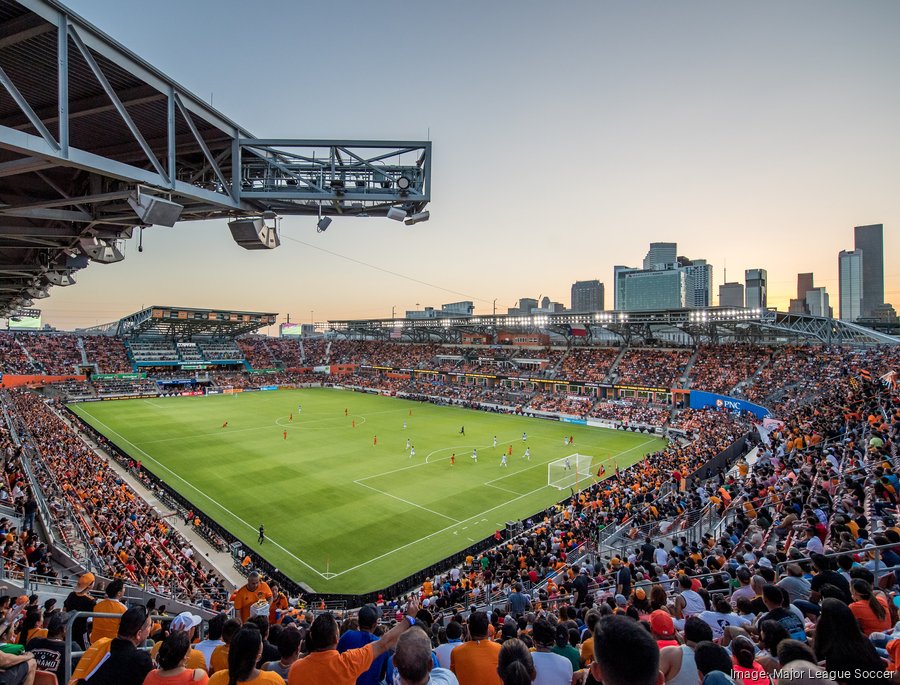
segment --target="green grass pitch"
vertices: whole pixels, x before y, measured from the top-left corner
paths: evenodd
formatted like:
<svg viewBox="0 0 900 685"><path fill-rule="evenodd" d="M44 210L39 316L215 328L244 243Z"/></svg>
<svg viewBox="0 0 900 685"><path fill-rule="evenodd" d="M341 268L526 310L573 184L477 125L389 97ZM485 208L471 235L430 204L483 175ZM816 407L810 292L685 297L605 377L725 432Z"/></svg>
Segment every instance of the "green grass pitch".
<svg viewBox="0 0 900 685"><path fill-rule="evenodd" d="M385 587L493 533L509 520L525 518L570 495L547 485L547 462L578 452L591 456L594 474L604 460L607 474L636 462L665 443L648 435L434 405L348 391L315 388L201 397L183 397L74 404L76 413L289 576L320 592L361 593ZM264 522L269 540L258 546L256 529ZM512 445L507 468L501 467L501 456ZM406 449L407 437L416 450L413 458ZM563 444L566 435L574 436L573 446ZM526 444L531 450L531 461L524 460ZM477 447L477 464L470 456Z"/></svg>

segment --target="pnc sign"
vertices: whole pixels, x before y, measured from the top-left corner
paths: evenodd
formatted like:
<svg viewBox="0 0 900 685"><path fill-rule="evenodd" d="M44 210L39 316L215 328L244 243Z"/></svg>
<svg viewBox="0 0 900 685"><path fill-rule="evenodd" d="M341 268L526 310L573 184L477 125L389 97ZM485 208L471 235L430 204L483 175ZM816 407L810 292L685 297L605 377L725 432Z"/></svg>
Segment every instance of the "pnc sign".
<svg viewBox="0 0 900 685"><path fill-rule="evenodd" d="M764 407L742 400L722 395L696 390L690 390L690 402L689 406L693 409L700 409L711 407L721 410L745 412L750 412L759 418L763 418L769 414L769 410Z"/></svg>

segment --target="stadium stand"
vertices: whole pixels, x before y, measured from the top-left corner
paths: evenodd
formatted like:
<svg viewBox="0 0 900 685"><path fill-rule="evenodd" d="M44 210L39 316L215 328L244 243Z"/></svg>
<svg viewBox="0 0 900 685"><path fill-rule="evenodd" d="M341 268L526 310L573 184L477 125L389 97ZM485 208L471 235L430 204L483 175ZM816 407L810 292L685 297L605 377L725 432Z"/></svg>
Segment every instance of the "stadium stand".
<svg viewBox="0 0 900 685"><path fill-rule="evenodd" d="M482 629L503 648L515 637L536 648L533 659L540 674L563 666L541 655L555 651L574 672L590 664L625 622L646 621L649 654L665 666L676 648L689 664L699 637L713 641L706 650L732 647L727 663L770 675L804 650L780 636L813 643L814 657L829 667L838 663L878 670L894 664L892 598L898 587L893 568L900 565L900 514L898 510L900 402L896 380L880 378L900 366L896 350L855 350L814 347L746 349L716 358L713 350L699 349L690 377L691 386L723 391L747 383L747 397L771 403L779 419L765 429L751 417L711 410L680 409L641 400L582 402L566 395L388 378L370 373L352 375L341 381L416 396L472 403L514 398L525 409L564 411L589 407L592 416L667 426L680 437L630 469L603 474L609 477L524 522L524 532L498 536L416 575L414 592L400 584L374 598L386 625L401 621L404 609L416 613L440 662L464 674L452 656L456 623ZM110 577L118 575L208 608L226 608L228 591L216 573L185 553L189 543L156 517L56 413L60 407L29 390L5 393L14 420L39 448L31 463L58 527L70 513L94 544L99 563ZM679 378L689 357L685 351L633 350L623 353L619 381L652 386ZM43 545L0 510L0 531L6 531L3 570L13 578L26 564L49 581L58 575ZM443 351L432 346L392 348L389 343L366 344L355 358L352 343L334 345L338 360L384 360L397 365L433 364ZM22 453L3 426L0 431L5 477L0 499L28 517L30 493L21 463ZM300 655L314 648L304 636L324 604L317 601L305 612L295 598L270 613L274 633L301 628ZM558 370L568 376L595 378L612 370L581 349L564 355ZM0 336L5 368L26 366L28 355L11 336ZM262 376L276 384L321 381L321 375L279 372ZM209 375L214 384L239 386L251 374L218 372ZM31 344L39 362L58 344L78 345L58 337L53 344ZM252 362L266 346L244 339L239 349ZM342 615L341 633L351 633L364 616ZM822 636L838 630L845 644L840 653ZM507 360L480 354L477 364L494 366ZM204 530L221 548L226 542L214 528ZM328 343L311 346L322 362ZM666 646L677 634L689 647ZM736 442L747 446L721 460ZM608 349L598 356L607 361L619 351ZM639 376L640 360L646 360L647 377ZM596 633L578 627L601 625ZM733 460L756 442L749 455ZM408 662L394 655L400 669Z"/></svg>
<svg viewBox="0 0 900 685"><path fill-rule="evenodd" d="M113 336L87 335L83 337L83 341L88 363L96 364L98 372L104 374L133 372L133 368L122 340Z"/></svg>

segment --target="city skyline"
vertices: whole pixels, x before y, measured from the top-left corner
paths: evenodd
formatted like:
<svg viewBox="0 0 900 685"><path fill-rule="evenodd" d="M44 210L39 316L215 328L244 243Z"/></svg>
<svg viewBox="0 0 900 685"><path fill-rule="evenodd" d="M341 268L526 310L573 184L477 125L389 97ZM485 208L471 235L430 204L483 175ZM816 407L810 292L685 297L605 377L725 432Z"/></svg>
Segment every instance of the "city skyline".
<svg viewBox="0 0 900 685"><path fill-rule="evenodd" d="M572 282L599 277L612 297L613 264L637 264L651 242L677 241L680 252L713 264L713 292L725 281L742 282L745 269L768 270L768 304L787 311L798 271L812 271L835 303L839 291L837 253L849 247L854 226L884 223L884 301L900 304L899 251L900 200L896 196L900 142L892 132L900 110L900 79L892 67L900 57L891 29L900 19L896 3L803 3L724 7L698 2L671 7L657 2L623 7L577 3L562 7L464 4L459 8L351 5L340 7L277 5L254 8L255 20L269 25L265 51L220 51L221 36L241 29L236 3L166 1L136 24L131 2L71 1L74 10L261 137L432 139L434 146L432 221L410 228L382 219L336 219L326 234L316 235L314 220L289 217L282 222L282 248L266 254L250 254L232 244L224 221L146 230L142 255L131 240L121 265L94 265L77 274L78 283L35 302L49 324L73 329L116 319L151 304L275 311L296 321L385 316L426 304L472 299L477 313L507 310L525 293L567 303ZM322 26L341 24L345 41L358 46L419 22L428 38L405 58L388 59L363 96L347 85L365 80L365 70L299 70L297 77L266 66L297 61L290 28L301 21ZM535 156L570 149L551 185ZM330 54L334 36L314 31L302 41L309 54ZM390 85L396 71L399 83L417 83L409 93ZM216 69L195 55L216 53ZM463 52L453 35L467 36Z"/></svg>

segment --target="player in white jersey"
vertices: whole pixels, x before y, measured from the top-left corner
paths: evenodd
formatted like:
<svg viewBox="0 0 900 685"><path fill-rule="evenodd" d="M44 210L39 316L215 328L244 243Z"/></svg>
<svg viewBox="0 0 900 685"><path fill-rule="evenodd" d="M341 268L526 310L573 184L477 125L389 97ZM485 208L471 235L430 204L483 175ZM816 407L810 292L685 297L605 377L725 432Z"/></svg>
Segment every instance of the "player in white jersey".
<svg viewBox="0 0 900 685"><path fill-rule="evenodd" d="M474 451L473 452L471 456L473 460L477 463L478 457L477 452L477 448L472 450Z"/></svg>
<svg viewBox="0 0 900 685"><path fill-rule="evenodd" d="M413 445L410 449L409 458L413 458L415 455L415 448Z"/></svg>
<svg viewBox="0 0 900 685"><path fill-rule="evenodd" d="M569 438L570 437L566 436L564 438L564 445L568 446L569 444Z"/></svg>
<svg viewBox="0 0 900 685"><path fill-rule="evenodd" d="M526 458L529 462L530 460L530 447L527 447L524 454L524 458Z"/></svg>
<svg viewBox="0 0 900 685"><path fill-rule="evenodd" d="M406 420L404 420L403 425L403 429L406 430L407 428L407 424Z"/></svg>
<svg viewBox="0 0 900 685"><path fill-rule="evenodd" d="M522 436L522 440L524 443L527 439L527 435L526 432L523 432Z"/></svg>
<svg viewBox="0 0 900 685"><path fill-rule="evenodd" d="M302 411L302 405L300 404L298 404L298 413L301 413Z"/></svg>
<svg viewBox="0 0 900 685"><path fill-rule="evenodd" d="M501 458L501 462L500 466L503 467L508 467L507 461L506 454L504 453Z"/></svg>
<svg viewBox="0 0 900 685"><path fill-rule="evenodd" d="M497 439L496 434L493 438L493 447L496 448L497 446Z"/></svg>
<svg viewBox="0 0 900 685"><path fill-rule="evenodd" d="M407 438L406 443L406 448L405 448L407 451L410 450L411 444L410 440L411 439Z"/></svg>
<svg viewBox="0 0 900 685"><path fill-rule="evenodd" d="M566 457L565 460L564 464L564 468L565 470L569 470L571 469L571 465L569 457Z"/></svg>

